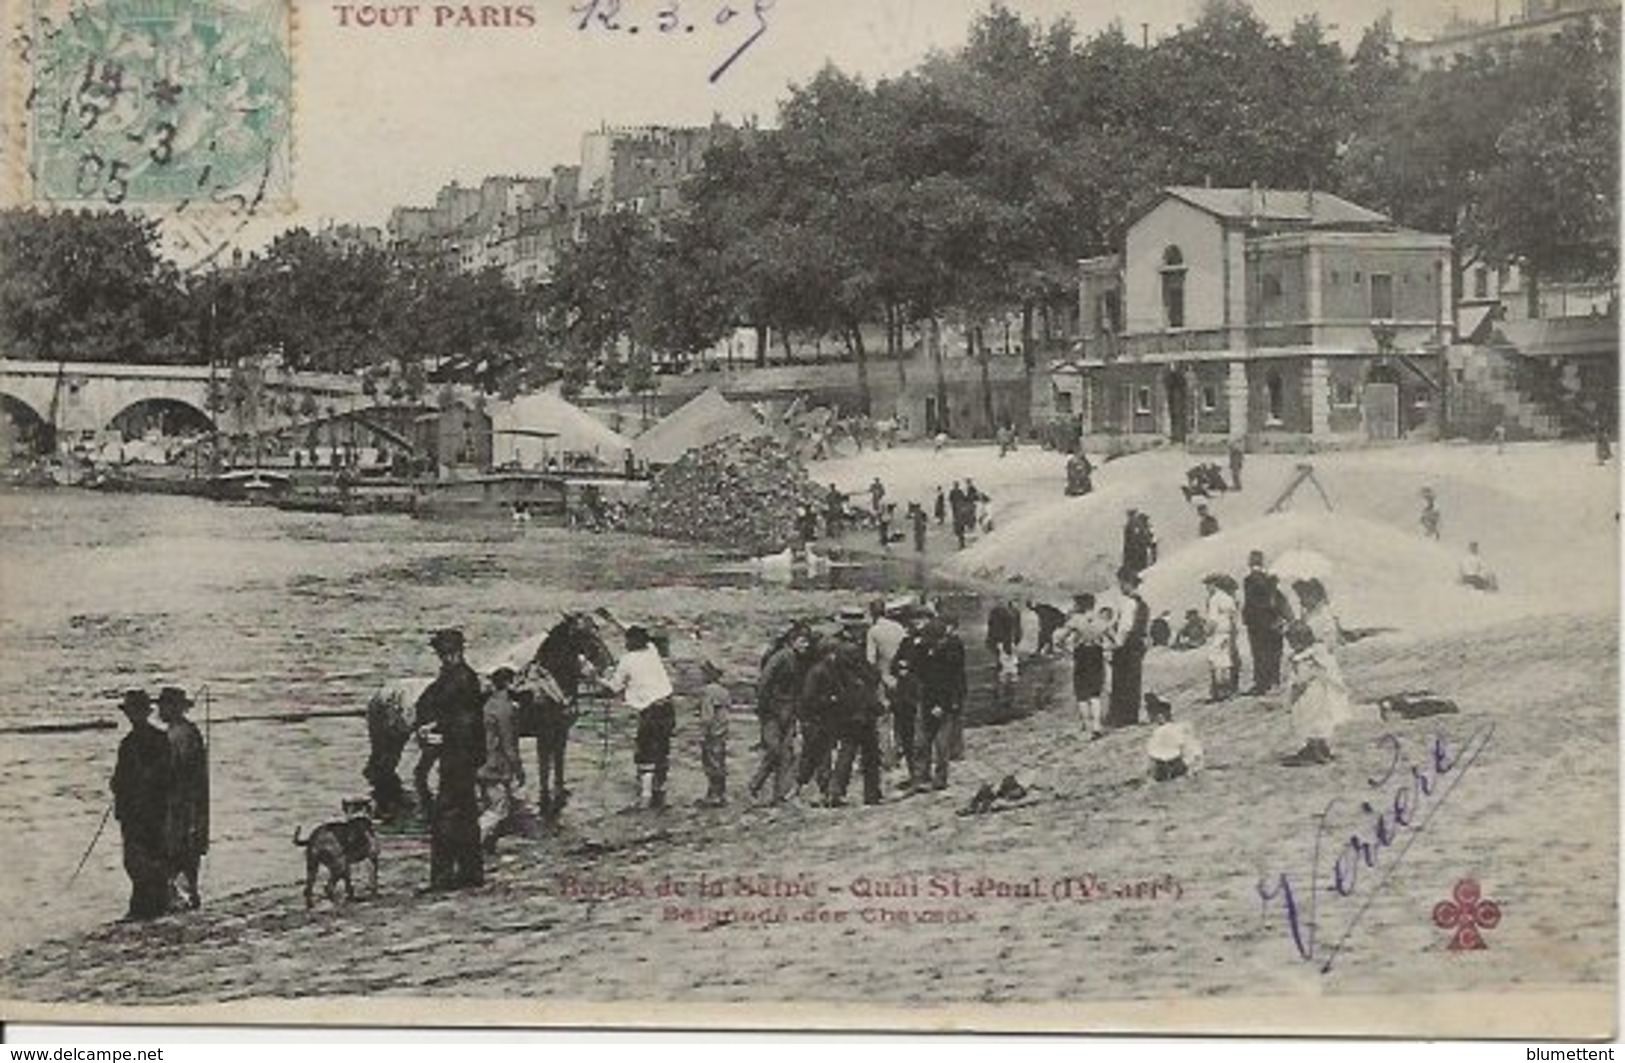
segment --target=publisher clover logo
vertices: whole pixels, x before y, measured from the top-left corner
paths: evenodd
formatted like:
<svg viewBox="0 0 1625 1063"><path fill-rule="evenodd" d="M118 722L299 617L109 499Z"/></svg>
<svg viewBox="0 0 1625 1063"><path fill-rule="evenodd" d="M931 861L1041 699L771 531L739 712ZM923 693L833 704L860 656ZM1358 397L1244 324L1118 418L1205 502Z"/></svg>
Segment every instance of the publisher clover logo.
<svg viewBox="0 0 1625 1063"><path fill-rule="evenodd" d="M1448 947L1452 950L1481 950L1487 947L1480 931L1495 928L1500 923L1501 911L1497 902L1482 897L1480 885L1475 879L1465 878L1456 883L1450 899L1439 902L1433 910L1433 920L1437 926L1454 932Z"/></svg>

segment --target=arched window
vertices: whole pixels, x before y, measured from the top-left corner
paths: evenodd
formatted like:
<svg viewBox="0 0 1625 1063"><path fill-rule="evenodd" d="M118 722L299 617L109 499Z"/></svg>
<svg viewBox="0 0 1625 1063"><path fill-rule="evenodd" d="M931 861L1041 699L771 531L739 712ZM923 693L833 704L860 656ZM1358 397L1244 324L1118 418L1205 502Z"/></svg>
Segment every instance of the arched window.
<svg viewBox="0 0 1625 1063"><path fill-rule="evenodd" d="M1185 319L1185 267L1182 252L1176 245L1171 245L1163 252L1161 271L1162 295L1166 327L1172 329L1184 328Z"/></svg>
<svg viewBox="0 0 1625 1063"><path fill-rule="evenodd" d="M1266 378L1268 414L1268 421L1275 423L1280 423L1284 421L1284 388L1282 379L1276 371L1270 371Z"/></svg>

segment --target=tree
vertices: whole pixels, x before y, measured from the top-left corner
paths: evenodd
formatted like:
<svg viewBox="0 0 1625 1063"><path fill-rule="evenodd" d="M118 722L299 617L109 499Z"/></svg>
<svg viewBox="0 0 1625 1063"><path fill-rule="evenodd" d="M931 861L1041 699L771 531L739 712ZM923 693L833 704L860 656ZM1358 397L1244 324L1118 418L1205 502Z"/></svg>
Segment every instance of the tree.
<svg viewBox="0 0 1625 1063"><path fill-rule="evenodd" d="M1495 266L1521 262L1534 275L1610 276L1617 267L1619 53L1617 28L1596 29L1582 23L1565 31L1554 41L1537 41L1460 56L1451 65L1416 73L1394 88L1364 129L1353 138L1342 166L1344 187L1360 201L1383 210L1405 225L1453 236L1453 290L1459 293L1466 269L1479 260Z"/></svg>
<svg viewBox="0 0 1625 1063"><path fill-rule="evenodd" d="M620 353L624 343L630 352L636 347L639 301L647 290L654 264L654 233L646 220L633 212L619 212L588 219L582 239L562 252L546 295L545 327L567 361L566 380L593 379L602 390L617 391L625 384L626 365Z"/></svg>
<svg viewBox="0 0 1625 1063"><path fill-rule="evenodd" d="M119 212L68 212L45 214L30 210L0 210L0 343L13 356L98 362L202 361L187 317L178 270L159 256L157 224Z"/></svg>

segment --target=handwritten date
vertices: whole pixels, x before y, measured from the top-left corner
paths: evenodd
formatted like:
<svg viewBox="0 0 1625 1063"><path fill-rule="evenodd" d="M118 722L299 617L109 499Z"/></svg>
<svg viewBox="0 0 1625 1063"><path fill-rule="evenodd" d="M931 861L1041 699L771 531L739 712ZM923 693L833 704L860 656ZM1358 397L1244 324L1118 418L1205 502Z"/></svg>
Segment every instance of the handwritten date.
<svg viewBox="0 0 1625 1063"><path fill-rule="evenodd" d="M658 35L691 35L702 25L730 29L738 26L747 34L710 73L708 80L716 84L769 30L768 18L775 0L715 0L708 4L692 0L661 0L637 7L631 0L583 0L571 6L572 15L578 19L577 28L583 32L604 32L636 35L649 29Z"/></svg>

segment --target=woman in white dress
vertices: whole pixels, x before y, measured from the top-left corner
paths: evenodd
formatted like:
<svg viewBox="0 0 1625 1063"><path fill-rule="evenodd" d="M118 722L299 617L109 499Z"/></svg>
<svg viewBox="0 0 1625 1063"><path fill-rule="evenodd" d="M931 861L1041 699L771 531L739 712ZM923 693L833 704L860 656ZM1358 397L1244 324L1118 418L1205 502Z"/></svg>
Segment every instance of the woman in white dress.
<svg viewBox="0 0 1625 1063"><path fill-rule="evenodd" d="M1237 689L1239 621L1239 609L1235 596L1237 587L1233 577L1215 572L1204 579L1209 593L1205 617L1207 662L1210 670L1210 702L1224 701L1235 695Z"/></svg>
<svg viewBox="0 0 1625 1063"><path fill-rule="evenodd" d="M1283 762L1289 766L1329 763L1333 758L1330 745L1337 726L1352 716L1352 700L1337 657L1341 634L1324 586L1316 579L1296 581L1292 586L1300 601L1299 617L1287 627L1286 640L1290 657L1289 701L1293 727L1303 747Z"/></svg>

